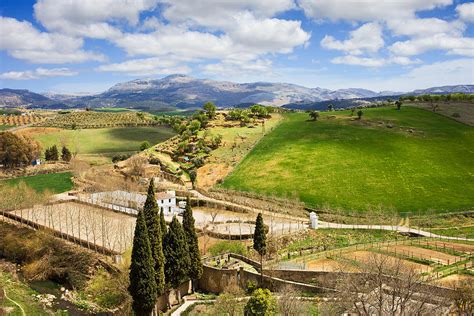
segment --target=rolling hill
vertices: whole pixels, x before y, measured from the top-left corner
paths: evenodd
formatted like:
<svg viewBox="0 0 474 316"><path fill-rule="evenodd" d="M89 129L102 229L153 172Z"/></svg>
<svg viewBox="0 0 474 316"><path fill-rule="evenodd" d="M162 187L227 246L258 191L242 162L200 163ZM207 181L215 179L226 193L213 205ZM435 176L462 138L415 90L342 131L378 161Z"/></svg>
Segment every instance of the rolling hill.
<svg viewBox="0 0 474 316"><path fill-rule="evenodd" d="M350 111L322 112L318 122L310 121L307 113L286 113L284 120L273 131L263 138L224 181L223 187L280 196L290 196L296 192L301 200L309 206L317 208L339 208L346 212L368 212L372 214L418 213L459 211L471 209L474 202L474 153L474 128L431 112L407 106L400 111L390 108L365 109L362 120L357 120Z"/></svg>

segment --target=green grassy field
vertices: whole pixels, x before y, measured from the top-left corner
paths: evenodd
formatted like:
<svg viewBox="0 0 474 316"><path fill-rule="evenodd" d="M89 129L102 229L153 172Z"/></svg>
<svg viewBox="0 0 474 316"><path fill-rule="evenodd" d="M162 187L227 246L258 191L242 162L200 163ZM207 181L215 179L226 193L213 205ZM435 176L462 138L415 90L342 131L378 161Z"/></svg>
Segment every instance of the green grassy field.
<svg viewBox="0 0 474 316"><path fill-rule="evenodd" d="M175 134L172 129L165 127L130 127L126 128L110 128L73 130L40 128L34 128L21 133L34 137L41 143L43 149L55 144L59 146L64 142L74 152L78 152L79 155L84 155L85 158L94 159L94 156L105 156L110 157L117 153L124 153L138 151L141 143L146 140L151 144L156 144L165 140L171 137Z"/></svg>
<svg viewBox="0 0 474 316"><path fill-rule="evenodd" d="M318 122L308 121L309 116L305 113L287 114L283 122L271 133L262 139L259 143L224 181L224 187L269 194L286 195L296 191L301 200L314 207L328 206L341 208L348 211L363 211L380 207L387 212L425 212L429 210L439 212L469 209L474 205L474 128L430 112L410 107L405 107L400 111L390 108L365 109L362 121L351 119L349 111L322 113Z"/></svg>
<svg viewBox="0 0 474 316"><path fill-rule="evenodd" d="M69 171L64 173L60 173L42 174L33 176L21 177L18 178L0 181L10 185L15 185L20 182L24 182L29 186L37 191L44 191L46 188L54 193L59 193L71 190L73 188L73 184L71 180L72 175Z"/></svg>
<svg viewBox="0 0 474 316"><path fill-rule="evenodd" d="M8 125L0 125L0 131L6 130L14 126Z"/></svg>

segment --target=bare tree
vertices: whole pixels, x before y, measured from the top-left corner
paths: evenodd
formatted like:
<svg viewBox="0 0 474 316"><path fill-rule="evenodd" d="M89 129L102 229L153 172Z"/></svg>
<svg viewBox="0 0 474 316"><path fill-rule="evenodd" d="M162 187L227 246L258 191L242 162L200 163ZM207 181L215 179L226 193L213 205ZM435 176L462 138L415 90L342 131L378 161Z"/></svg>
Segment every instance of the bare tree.
<svg viewBox="0 0 474 316"><path fill-rule="evenodd" d="M457 315L469 316L474 315L474 284L469 280L462 280L454 283L453 286L454 290L451 295L450 299L452 300L454 308L453 312Z"/></svg>
<svg viewBox="0 0 474 316"><path fill-rule="evenodd" d="M358 273L344 273L340 279L336 287L335 302L332 308L339 313L355 313L361 315L405 315L438 314L444 306L436 295L442 295L431 291L427 293L426 288L423 283L423 279L422 275L406 265L399 259L374 253L366 260L361 265L361 271Z"/></svg>

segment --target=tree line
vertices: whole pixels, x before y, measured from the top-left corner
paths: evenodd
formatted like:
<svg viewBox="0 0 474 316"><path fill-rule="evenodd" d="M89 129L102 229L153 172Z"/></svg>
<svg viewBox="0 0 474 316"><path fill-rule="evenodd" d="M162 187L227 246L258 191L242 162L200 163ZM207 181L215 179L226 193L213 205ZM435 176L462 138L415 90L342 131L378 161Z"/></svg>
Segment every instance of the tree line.
<svg viewBox="0 0 474 316"><path fill-rule="evenodd" d="M173 289L177 289L184 282L191 280L195 281L201 277L203 269L198 244L198 239L195 230L191 204L188 197L183 217L183 225L174 216L168 228L165 222L163 210L159 211L155 196L154 182L152 178L149 185L147 196L143 209L139 211L135 228L129 277L130 281L129 292L133 300L132 307L136 315L150 315L154 309L158 297Z"/></svg>

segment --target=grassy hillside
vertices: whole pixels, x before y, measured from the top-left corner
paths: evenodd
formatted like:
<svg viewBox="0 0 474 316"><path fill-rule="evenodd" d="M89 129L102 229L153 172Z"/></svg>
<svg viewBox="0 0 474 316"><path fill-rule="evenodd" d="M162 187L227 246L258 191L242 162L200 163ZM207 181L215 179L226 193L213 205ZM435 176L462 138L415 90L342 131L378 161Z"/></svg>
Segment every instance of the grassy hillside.
<svg viewBox="0 0 474 316"><path fill-rule="evenodd" d="M70 172L63 172L65 173L60 173L42 174L33 176L21 177L13 179L8 180L0 181L0 185L3 181L4 182L10 185L14 185L20 182L24 182L29 186L37 191L44 191L45 189L49 190L54 193L59 193L71 190L73 186L71 179L72 175Z"/></svg>
<svg viewBox="0 0 474 316"><path fill-rule="evenodd" d="M90 160L98 159L98 157L103 156L111 157L113 154L138 151L141 143L146 140L151 144L156 144L165 140L171 137L175 134L172 129L165 127L139 127L117 128L86 129L74 130L68 130L64 129L36 127L37 128L28 128L18 133L29 135L38 140L41 144L43 149L51 146L55 144L59 146L63 143L70 147L73 152L77 151L82 158L86 158Z"/></svg>
<svg viewBox="0 0 474 316"><path fill-rule="evenodd" d="M362 211L379 207L388 212L414 212L463 210L474 206L474 129L437 114L415 108L405 107L400 111L390 108L366 109L361 122L352 118L349 111L322 113L319 122L308 121L308 113L288 114L280 125L259 143L222 184L226 187L269 194L286 195L296 191L304 202L316 208L325 205L351 210Z"/></svg>

